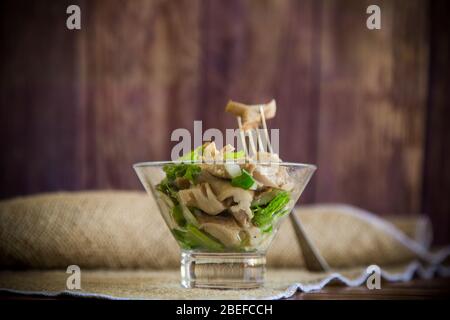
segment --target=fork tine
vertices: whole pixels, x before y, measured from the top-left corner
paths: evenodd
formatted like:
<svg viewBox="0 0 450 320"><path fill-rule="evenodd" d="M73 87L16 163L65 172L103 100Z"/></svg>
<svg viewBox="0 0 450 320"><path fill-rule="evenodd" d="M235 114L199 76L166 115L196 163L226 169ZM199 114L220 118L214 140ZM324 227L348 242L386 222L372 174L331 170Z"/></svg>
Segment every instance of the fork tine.
<svg viewBox="0 0 450 320"><path fill-rule="evenodd" d="M269 151L272 155L273 151L272 147L270 141L270 140L266 123L263 107L261 106L260 105L259 109L262 122L264 130L265 136L269 150Z"/></svg>
<svg viewBox="0 0 450 320"><path fill-rule="evenodd" d="M249 155L247 147L244 133L242 125L242 120L240 116L238 116L237 119L239 130L240 137L241 141L245 154L246 159L249 158Z"/></svg>
<svg viewBox="0 0 450 320"><path fill-rule="evenodd" d="M259 126L256 130L257 135L257 139L258 147L260 151L264 151L264 147L260 133L260 128Z"/></svg>
<svg viewBox="0 0 450 320"><path fill-rule="evenodd" d="M247 130L247 131L249 138L249 144L251 148L251 149L255 156L257 156L257 152L253 138L253 135L252 130Z"/></svg>

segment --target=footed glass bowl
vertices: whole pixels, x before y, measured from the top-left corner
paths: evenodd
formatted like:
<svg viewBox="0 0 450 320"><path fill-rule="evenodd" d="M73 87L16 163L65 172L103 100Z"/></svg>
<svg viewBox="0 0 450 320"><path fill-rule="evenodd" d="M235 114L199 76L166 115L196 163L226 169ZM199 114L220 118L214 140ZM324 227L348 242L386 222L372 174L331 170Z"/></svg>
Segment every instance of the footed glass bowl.
<svg viewBox="0 0 450 320"><path fill-rule="evenodd" d="M283 162L275 165L289 179L289 185L282 190L275 189L270 192L263 192L243 189L232 186L230 181L213 177L203 169L193 168L188 164L184 167L178 162L165 161L137 163L133 166L146 191L156 200L160 213L180 246L181 250L181 283L183 287L220 288L224 289L257 288L264 284L266 253L281 224L293 208L309 181L316 168L314 165ZM252 218L248 217L242 208L249 208L243 204L251 199ZM227 206L227 210L221 211L223 205ZM178 174L184 178L176 178Z"/></svg>

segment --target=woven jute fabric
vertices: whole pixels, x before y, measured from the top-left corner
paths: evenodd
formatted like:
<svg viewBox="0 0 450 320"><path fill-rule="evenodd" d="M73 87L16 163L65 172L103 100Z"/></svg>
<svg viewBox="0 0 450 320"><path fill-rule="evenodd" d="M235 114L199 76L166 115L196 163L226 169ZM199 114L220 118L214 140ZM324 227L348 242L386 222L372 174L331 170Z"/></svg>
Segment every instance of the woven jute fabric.
<svg viewBox="0 0 450 320"><path fill-rule="evenodd" d="M432 254L428 251L431 235L430 223L423 217L411 216L405 218L381 219L370 213L350 206L340 205L324 205L304 206L295 210L311 239L332 268L332 272L326 273L308 272L303 268L304 262L289 218L283 223L268 254L268 271L264 288L249 290L227 290L185 289L180 287L179 261L179 249L164 222L153 199L145 194L137 192L115 192L111 191L45 194L8 200L0 202L0 269L0 291L54 296L65 295L112 299L272 299L292 296L298 289L306 292L319 289L329 283L342 283L349 286L363 285L368 276L366 266L373 264L382 265L381 276L388 281L406 281L415 276L430 277L437 273L448 276L450 270L441 264L449 252ZM66 282L69 275L65 271L68 266L74 264L81 267L81 290L66 290ZM18 272L18 268L35 269Z"/></svg>
<svg viewBox="0 0 450 320"><path fill-rule="evenodd" d="M179 266L179 248L165 224L153 199L142 192L129 192L108 191L102 192L53 193L17 198L0 202L0 269L25 268L65 268L69 265L75 264L83 268L123 268L160 269L175 268ZM431 229L427 220L422 217L396 218L392 223L353 207L338 205L317 205L302 207L296 210L307 232L330 266L337 268L344 268L374 264L387 265L411 261L416 255L415 249L425 250L429 242ZM268 267L294 268L303 266L304 262L290 220L285 219L268 253Z"/></svg>
<svg viewBox="0 0 450 320"><path fill-rule="evenodd" d="M232 290L204 289L185 289L180 286L180 272L176 270L101 270L81 271L81 290L67 290L66 283L69 275L62 270L42 271L6 271L0 272L0 292L4 292L44 296L57 296L66 295L80 297L107 299L217 299L277 299L289 297L298 291L308 292L318 290L328 284L354 286L365 285L369 275L364 267L356 267L329 273L316 273L298 269L279 269L273 268L268 271L264 287L256 289ZM417 275L424 277L429 277L436 273L443 275L449 275L431 267L424 269L417 263L410 263L382 268L382 280L387 281L406 281ZM381 288L385 284L381 281Z"/></svg>

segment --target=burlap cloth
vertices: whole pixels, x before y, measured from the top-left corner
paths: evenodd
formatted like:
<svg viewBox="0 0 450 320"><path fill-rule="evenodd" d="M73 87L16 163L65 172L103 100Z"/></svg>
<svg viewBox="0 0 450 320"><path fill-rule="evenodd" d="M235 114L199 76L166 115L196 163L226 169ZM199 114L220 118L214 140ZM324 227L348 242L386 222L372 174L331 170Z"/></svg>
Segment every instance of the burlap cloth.
<svg viewBox="0 0 450 320"><path fill-rule="evenodd" d="M144 193L136 192L82 192L49 194L18 198L0 202L0 269L0 290L50 295L65 294L115 298L205 299L274 298L288 297L298 290L307 291L316 290L331 282L340 282L351 286L363 284L367 278L366 267L372 264L381 265L383 279L390 281L407 280L414 276L430 277L437 273L444 276L449 274L447 267L442 264L448 255L448 248L434 253L429 252L431 229L429 221L421 216L412 216L381 219L370 213L350 206L340 205L326 205L304 206L294 212L300 217L306 231L321 253L333 269L331 273L313 273L303 270L304 262L293 229L288 218L283 224L268 254L268 273L265 288L253 290L226 290L182 289L179 284L179 249L160 216L153 200ZM82 291L67 291L65 268L74 264L82 268ZM34 271L18 271L26 268Z"/></svg>

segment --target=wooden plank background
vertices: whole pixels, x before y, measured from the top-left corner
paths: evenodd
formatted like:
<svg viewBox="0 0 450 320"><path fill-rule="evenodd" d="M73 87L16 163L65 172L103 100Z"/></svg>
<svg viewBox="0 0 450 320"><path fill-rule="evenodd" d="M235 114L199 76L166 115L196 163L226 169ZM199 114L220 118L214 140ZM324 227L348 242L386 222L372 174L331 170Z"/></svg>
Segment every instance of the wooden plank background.
<svg viewBox="0 0 450 320"><path fill-rule="evenodd" d="M424 183L422 211L428 214L436 226L435 231L435 239L437 243L448 243L450 239L450 166L450 128L449 124L450 116L449 98L450 90L450 78L448 74L450 67L450 43L449 39L450 29L450 21L446 14L449 10L449 3L444 1L433 1L431 5L431 25L429 91L428 99L427 134L425 154L426 156L424 170Z"/></svg>
<svg viewBox="0 0 450 320"><path fill-rule="evenodd" d="M405 214L424 213L430 216L436 227L436 243L448 243L450 239L450 193L448 112L449 80L447 73L449 59L447 5L445 1L405 0L382 1L282 0L231 0L227 1L197 0L138 0L6 1L0 3L1 31L0 145L2 152L0 160L0 198L48 191L91 189L141 189L130 165L136 161L169 159L172 144L169 138L173 129L182 127L192 130L194 120L203 120L203 128L230 128L235 126L233 119L222 114L228 98L250 102L258 102L276 98L279 106L277 118L269 124L274 128L281 128L281 155L284 160L317 163L319 170L302 198L303 202L346 202L383 214ZM66 9L69 4L79 4L82 11L82 31L70 31L65 28ZM382 9L382 30L371 31L365 27L366 7L377 3Z"/></svg>

